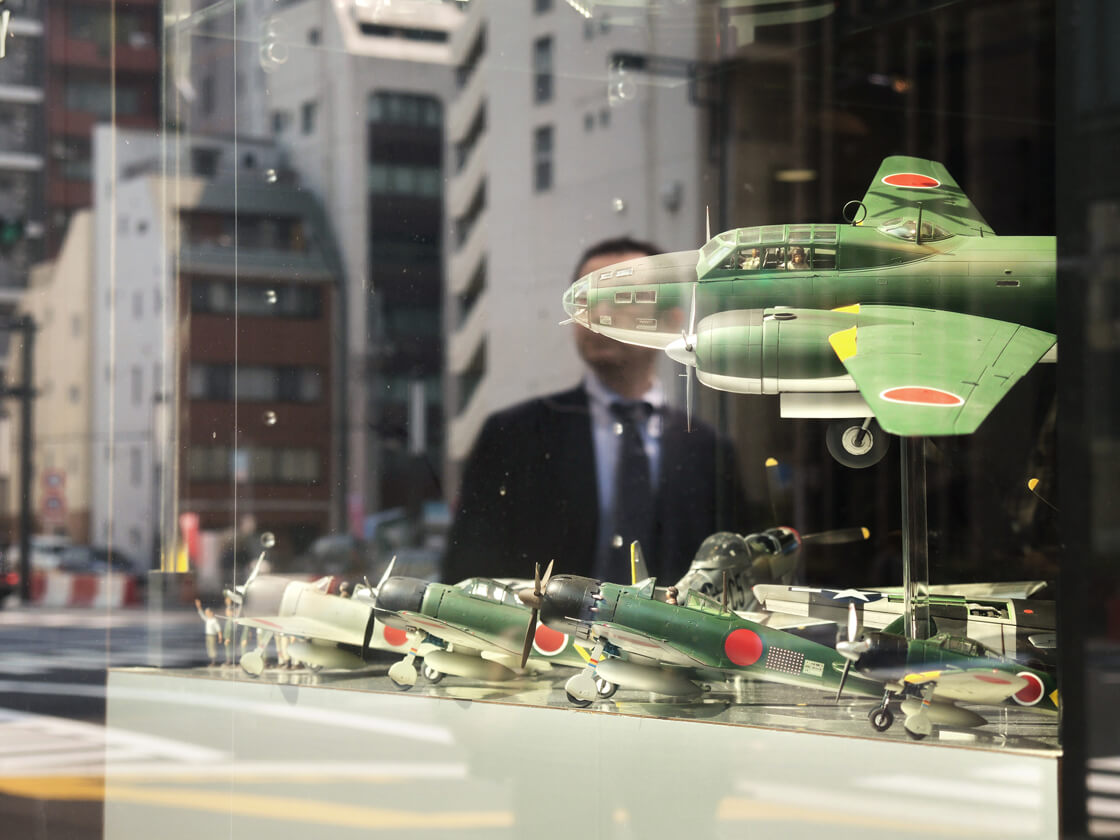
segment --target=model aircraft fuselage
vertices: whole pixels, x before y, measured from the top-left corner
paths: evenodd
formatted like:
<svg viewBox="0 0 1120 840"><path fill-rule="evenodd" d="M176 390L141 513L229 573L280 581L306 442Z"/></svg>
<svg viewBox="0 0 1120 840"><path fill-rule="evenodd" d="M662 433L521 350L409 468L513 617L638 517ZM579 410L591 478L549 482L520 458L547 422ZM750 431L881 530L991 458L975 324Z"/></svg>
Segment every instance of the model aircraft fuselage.
<svg viewBox="0 0 1120 840"><path fill-rule="evenodd" d="M660 349L695 371L700 382L716 389L749 394L782 394L782 416L837 418L876 417L887 432L905 435L965 434L974 431L1010 386L1055 346L1055 239L1051 237L997 237L945 170L935 162L899 157L886 159L861 205L867 212L862 224L787 224L742 228L718 234L700 249L632 259L588 274L569 287L562 302L572 322L623 342Z"/></svg>
<svg viewBox="0 0 1120 840"><path fill-rule="evenodd" d="M743 676L824 690L838 688L845 659L830 648L783 631L769 628L723 609L719 603L691 591L683 604L672 604L653 598L653 581L637 586L621 586L579 576L559 575L548 580L540 611L541 621L559 632L604 645L610 657L597 662L596 674L609 681L673 695L686 693L680 689L692 678ZM878 695L880 685L863 679L850 685L857 694ZM582 696L570 680L568 692L576 697ZM689 669L685 675L661 667Z"/></svg>
<svg viewBox="0 0 1120 840"><path fill-rule="evenodd" d="M520 603L511 587L487 578L470 578L454 586L406 577L390 577L379 588L376 603L376 616L386 626L424 638L424 644L416 643L414 655L422 655L431 672L490 680L504 680L514 677L530 612ZM552 664L579 667L585 663L571 637L543 626L536 626L534 639L535 665ZM411 685L414 679L408 668L393 667L389 676L402 685Z"/></svg>

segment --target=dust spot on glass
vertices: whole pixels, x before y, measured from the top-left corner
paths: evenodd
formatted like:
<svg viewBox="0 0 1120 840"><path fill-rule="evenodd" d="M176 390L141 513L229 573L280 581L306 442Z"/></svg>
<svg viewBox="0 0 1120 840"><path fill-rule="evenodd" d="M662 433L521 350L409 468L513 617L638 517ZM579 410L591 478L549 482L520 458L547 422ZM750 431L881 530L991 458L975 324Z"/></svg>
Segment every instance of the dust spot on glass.
<svg viewBox="0 0 1120 840"><path fill-rule="evenodd" d="M624 541L621 535L617 534L613 536L611 543L613 548L622 548Z"/></svg>
<svg viewBox="0 0 1120 840"><path fill-rule="evenodd" d="M266 183L273 184L278 181L278 175L277 170L273 168L270 168L265 171L264 175Z"/></svg>
<svg viewBox="0 0 1120 840"><path fill-rule="evenodd" d="M617 436L621 436L624 430L621 422L615 422L612 427L613 433Z"/></svg>
<svg viewBox="0 0 1120 840"><path fill-rule="evenodd" d="M504 496L507 494L507 490L505 486L503 484L499 489L499 495Z"/></svg>
<svg viewBox="0 0 1120 840"><path fill-rule="evenodd" d="M278 419L276 411L268 410L263 413L263 422L268 426L272 426L276 425Z"/></svg>
<svg viewBox="0 0 1120 840"><path fill-rule="evenodd" d="M612 201L612 208L615 213L621 213L625 212L626 208L626 203L624 199L615 197Z"/></svg>
<svg viewBox="0 0 1120 840"><path fill-rule="evenodd" d="M267 289L265 295L267 304L274 305L277 301L277 294L276 290L272 289Z"/></svg>
<svg viewBox="0 0 1120 840"><path fill-rule="evenodd" d="M271 532L265 532L260 536L260 541L263 548L268 549L273 548L276 542L275 535Z"/></svg>

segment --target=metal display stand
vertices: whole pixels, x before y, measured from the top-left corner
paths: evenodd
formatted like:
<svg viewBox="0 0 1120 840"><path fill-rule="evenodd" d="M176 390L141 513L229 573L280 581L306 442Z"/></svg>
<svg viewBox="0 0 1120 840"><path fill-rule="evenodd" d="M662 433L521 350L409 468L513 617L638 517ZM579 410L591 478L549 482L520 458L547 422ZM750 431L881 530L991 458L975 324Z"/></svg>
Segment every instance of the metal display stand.
<svg viewBox="0 0 1120 840"><path fill-rule="evenodd" d="M924 639L930 636L928 546L926 483L926 437L901 437L901 477L904 614L907 639Z"/></svg>

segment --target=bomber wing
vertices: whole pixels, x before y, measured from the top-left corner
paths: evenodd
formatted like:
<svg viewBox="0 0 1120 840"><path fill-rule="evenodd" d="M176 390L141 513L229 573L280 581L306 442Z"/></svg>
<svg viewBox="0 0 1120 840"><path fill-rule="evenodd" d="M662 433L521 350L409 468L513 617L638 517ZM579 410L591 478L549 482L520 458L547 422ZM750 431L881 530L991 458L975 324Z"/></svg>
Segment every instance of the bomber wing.
<svg viewBox="0 0 1120 840"><path fill-rule="evenodd" d="M463 624L450 622L412 611L402 611L397 614L410 626L419 628L449 643L480 650L495 649L505 653L520 656L523 636L525 631L524 626L518 627L511 626L508 633L485 633ZM525 624L528 624L529 612L525 610Z"/></svg>
<svg viewBox="0 0 1120 840"><path fill-rule="evenodd" d="M365 626L360 629L356 627L347 628L319 619L303 616L269 616L265 617L248 617L236 619L237 624L272 633L349 645L362 646L364 641Z"/></svg>
<svg viewBox="0 0 1120 840"><path fill-rule="evenodd" d="M975 430L1016 381L1032 368L1057 340L1053 334L1006 322L966 314L911 307L874 305L859 307L856 326L830 335L829 342L886 432L907 436L969 434Z"/></svg>
<svg viewBox="0 0 1120 840"><path fill-rule="evenodd" d="M964 192L941 163L924 159L904 156L893 156L885 158L861 202L866 208L866 216L858 222L865 226L876 226L891 219L916 219L920 204L923 222L939 225L952 234L970 236L994 236L994 232Z"/></svg>
<svg viewBox="0 0 1120 840"><path fill-rule="evenodd" d="M649 659L665 664L686 667L714 667L715 663L704 659L680 645L668 641L619 624L608 622L594 622L591 627L592 636L601 640L608 641L630 655Z"/></svg>

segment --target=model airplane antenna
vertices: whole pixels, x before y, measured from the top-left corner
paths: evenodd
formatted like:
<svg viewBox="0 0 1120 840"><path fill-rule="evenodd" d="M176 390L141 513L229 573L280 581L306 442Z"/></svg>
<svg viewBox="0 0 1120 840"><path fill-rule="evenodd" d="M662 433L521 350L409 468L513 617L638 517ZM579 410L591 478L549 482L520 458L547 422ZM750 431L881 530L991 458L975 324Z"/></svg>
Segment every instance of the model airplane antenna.
<svg viewBox="0 0 1120 840"><path fill-rule="evenodd" d="M711 240L710 223L710 206L706 204L705 211L705 222L706 226L705 231L705 243Z"/></svg>

